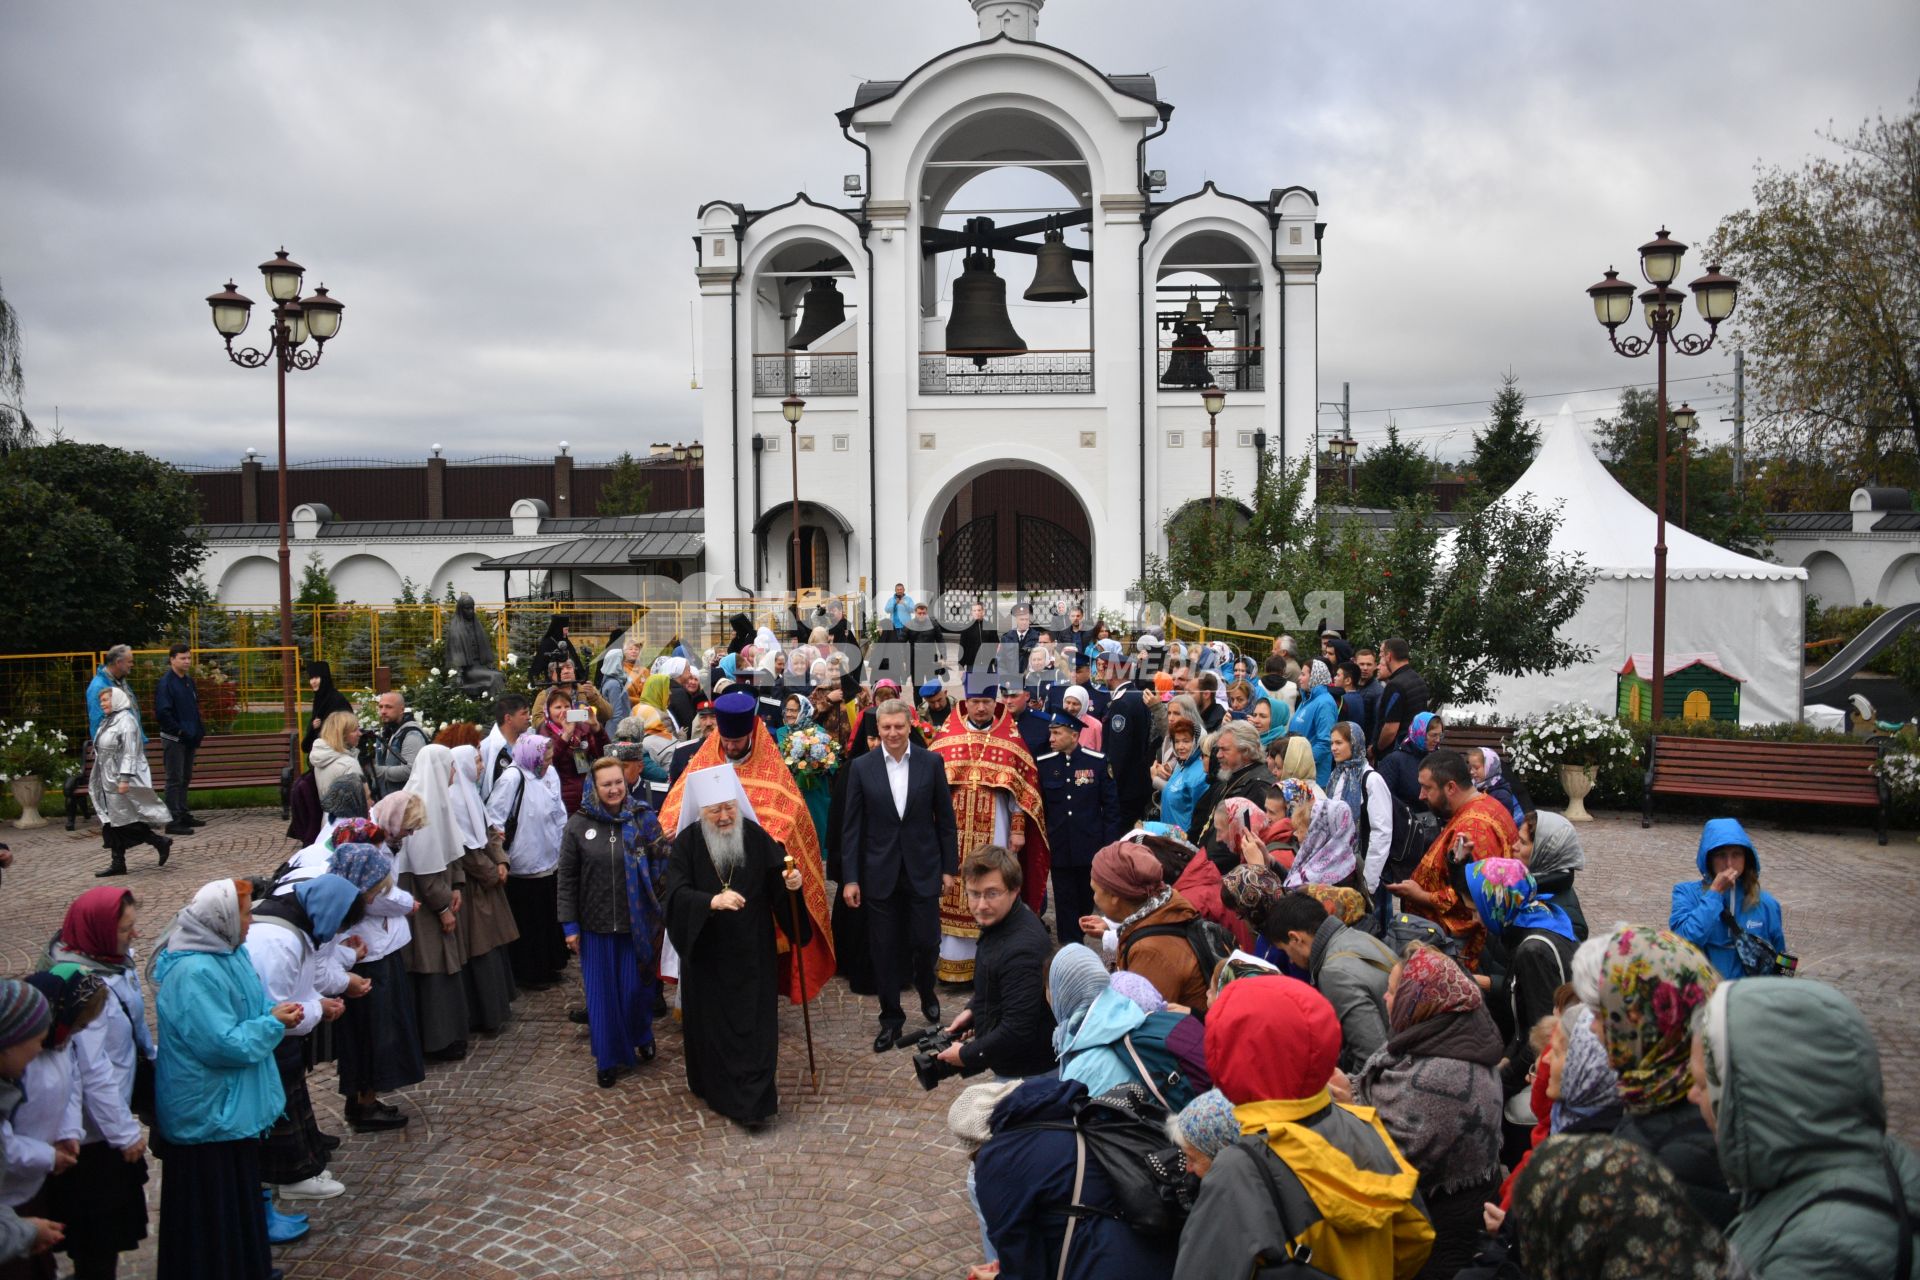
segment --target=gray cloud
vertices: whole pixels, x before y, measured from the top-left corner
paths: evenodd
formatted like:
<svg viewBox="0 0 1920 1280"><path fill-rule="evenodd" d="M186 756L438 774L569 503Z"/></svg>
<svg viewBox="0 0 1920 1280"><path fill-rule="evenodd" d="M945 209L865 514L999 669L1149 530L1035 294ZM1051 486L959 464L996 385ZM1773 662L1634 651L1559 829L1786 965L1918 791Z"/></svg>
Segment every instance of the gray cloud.
<svg viewBox="0 0 1920 1280"><path fill-rule="evenodd" d="M688 389L692 212L708 197L774 204L804 187L827 199L859 161L831 119L862 78L894 78L974 32L962 0L737 2L723 6L350 3L300 9L96 4L9 5L0 19L0 282L26 322L29 412L81 439L113 440L181 460L224 461L273 444L271 378L226 364L200 301L231 275L258 300L257 264L282 242L349 305L340 342L289 390L294 457L417 455L438 440L452 453L547 452L563 437L587 458L697 431L697 395ZM1544 393L1644 380L1652 369L1610 355L1581 290L1664 222L1696 244L1748 197L1755 161L1790 163L1821 148L1817 130L1900 109L1913 90L1920 11L1905 0L1860 0L1810 12L1790 2L1293 6L1241 0L1175 7L1134 0L1051 0L1040 34L1110 72L1154 71L1177 115L1150 157L1180 194L1208 178L1251 196L1297 181L1320 192L1329 226L1320 315L1322 399L1350 380L1362 410L1484 399L1512 366L1546 417L1559 406ZM1412 438L1456 452L1477 412L1472 406L1399 412ZM1384 412L1356 416L1362 442L1380 438ZM1674 372L1715 373L1730 362L1716 353ZM1575 398L1585 420L1612 402L1601 393Z"/></svg>

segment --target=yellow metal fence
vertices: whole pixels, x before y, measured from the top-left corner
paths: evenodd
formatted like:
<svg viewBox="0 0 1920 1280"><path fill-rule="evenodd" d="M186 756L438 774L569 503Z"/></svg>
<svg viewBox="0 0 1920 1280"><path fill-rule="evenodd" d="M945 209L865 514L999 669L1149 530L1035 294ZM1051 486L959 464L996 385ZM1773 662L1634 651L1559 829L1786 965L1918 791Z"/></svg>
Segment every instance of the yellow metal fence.
<svg viewBox="0 0 1920 1280"><path fill-rule="evenodd" d="M209 733L286 731L292 726L285 713L285 647L221 646L195 650L193 675L203 718ZM105 660L106 651L0 655L0 722L11 725L29 722L63 732L76 761L89 735L87 687ZM153 710L156 686L169 661L166 648L135 650L128 681L150 736L157 732ZM295 704L304 700L304 686L295 685Z"/></svg>

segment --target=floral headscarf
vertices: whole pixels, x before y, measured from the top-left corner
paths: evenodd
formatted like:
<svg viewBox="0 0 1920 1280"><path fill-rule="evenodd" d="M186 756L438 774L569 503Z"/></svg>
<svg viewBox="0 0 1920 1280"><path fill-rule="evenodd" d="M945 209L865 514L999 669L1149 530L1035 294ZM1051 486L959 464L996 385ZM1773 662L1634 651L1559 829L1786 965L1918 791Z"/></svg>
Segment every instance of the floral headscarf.
<svg viewBox="0 0 1920 1280"><path fill-rule="evenodd" d="M1321 903L1334 916L1344 924L1351 926L1359 924L1369 913L1366 898L1358 891L1348 887L1309 883L1300 890Z"/></svg>
<svg viewBox="0 0 1920 1280"><path fill-rule="evenodd" d="M1420 712L1414 717L1406 734L1406 741L1411 744L1412 748L1423 753L1428 750L1428 729L1435 716L1429 712Z"/></svg>
<svg viewBox="0 0 1920 1280"><path fill-rule="evenodd" d="M1305 685L1309 692L1314 689L1331 684L1331 674L1325 662L1318 658L1314 658L1305 676Z"/></svg>
<svg viewBox="0 0 1920 1280"><path fill-rule="evenodd" d="M336 823L328 837L328 848L337 851L349 844L383 845L388 837L385 830L377 823L368 818L351 818Z"/></svg>
<svg viewBox="0 0 1920 1280"><path fill-rule="evenodd" d="M1561 1021L1565 1044L1565 1057L1560 1076L1560 1098L1554 1102L1551 1115L1551 1132L1559 1133L1572 1124L1617 1106L1620 1101L1619 1082L1608 1060L1605 1046L1594 1029L1594 1014L1585 1004L1575 1004L1566 1011Z"/></svg>
<svg viewBox="0 0 1920 1280"><path fill-rule="evenodd" d="M1726 1240L1692 1208L1680 1184L1655 1155L1633 1143L1609 1136L1551 1137L1537 1149L1515 1184L1513 1206L1519 1264L1534 1280L1611 1280L1615 1277L1661 1276L1673 1280L1729 1280L1749 1274L1731 1256Z"/></svg>
<svg viewBox="0 0 1920 1280"><path fill-rule="evenodd" d="M545 735L529 732L521 735L512 746L513 763L537 779L544 774L548 765L553 740Z"/></svg>
<svg viewBox="0 0 1920 1280"><path fill-rule="evenodd" d="M337 843L327 867L329 872L346 880L363 893L386 880L392 872L392 862L389 856L371 843Z"/></svg>
<svg viewBox="0 0 1920 1280"><path fill-rule="evenodd" d="M28 976L23 981L38 990L47 1002L52 1017L42 1040L45 1048L58 1049L70 1040L78 1024L87 1013L87 1007L105 988L104 983L92 972L77 964L62 963Z"/></svg>
<svg viewBox="0 0 1920 1280"><path fill-rule="evenodd" d="M1272 907L1287 891L1280 875L1271 867L1243 864L1227 872L1222 881L1222 898L1225 905L1243 918L1257 931L1262 931Z"/></svg>
<svg viewBox="0 0 1920 1280"><path fill-rule="evenodd" d="M1401 974L1389 1017L1389 1031L1395 1033L1443 1014L1468 1013L1483 1006L1484 1001L1478 985L1458 963L1437 949L1422 945L1413 948L1401 965Z"/></svg>
<svg viewBox="0 0 1920 1280"><path fill-rule="evenodd" d="M1302 838L1286 883L1291 890L1309 883L1336 884L1352 876L1356 866L1356 829L1351 809L1344 803L1321 794L1315 798L1306 833Z"/></svg>
<svg viewBox="0 0 1920 1280"><path fill-rule="evenodd" d="M1565 912L1537 893L1534 880L1525 864L1516 859L1496 857L1466 864L1464 870L1467 887L1482 921L1490 932L1497 935L1508 927L1535 928L1553 932L1577 943L1570 919Z"/></svg>
<svg viewBox="0 0 1920 1280"><path fill-rule="evenodd" d="M1622 1100L1628 1113L1643 1114L1684 1102L1690 1089L1691 1018L1696 1008L1705 1003L1718 983L1718 973L1698 949L1668 930L1627 924L1608 935L1601 974L1601 1011L1605 1019L1604 1036L1610 1062L1619 1079Z"/></svg>
<svg viewBox="0 0 1920 1280"><path fill-rule="evenodd" d="M1234 796L1220 801L1215 826L1222 845L1238 858L1243 837L1250 833L1265 843L1266 816L1263 807L1244 797Z"/></svg>
<svg viewBox="0 0 1920 1280"><path fill-rule="evenodd" d="M1120 970L1111 975L1108 989L1126 998L1147 1014L1167 1011L1167 1003L1164 997L1149 980L1136 973Z"/></svg>

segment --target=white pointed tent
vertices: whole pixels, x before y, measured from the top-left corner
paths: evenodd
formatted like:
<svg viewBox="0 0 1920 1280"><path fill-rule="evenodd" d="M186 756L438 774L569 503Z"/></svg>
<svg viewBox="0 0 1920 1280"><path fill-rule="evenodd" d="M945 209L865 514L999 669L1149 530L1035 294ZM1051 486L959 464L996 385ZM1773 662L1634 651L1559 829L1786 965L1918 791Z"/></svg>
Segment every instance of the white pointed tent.
<svg viewBox="0 0 1920 1280"><path fill-rule="evenodd" d="M1559 703L1580 702L1608 712L1616 706L1616 676L1630 654L1651 652L1655 514L1612 478L1575 423L1570 405L1564 406L1546 430L1538 456L1502 499L1526 496L1545 509L1559 509L1560 521L1549 550L1582 557L1595 576L1582 607L1561 634L1595 649L1594 659L1553 674L1496 680L1492 706L1505 716L1532 715ZM1742 555L1691 534L1669 520L1666 653L1718 653L1721 667L1742 679L1741 720L1748 724L1799 720L1806 571Z"/></svg>

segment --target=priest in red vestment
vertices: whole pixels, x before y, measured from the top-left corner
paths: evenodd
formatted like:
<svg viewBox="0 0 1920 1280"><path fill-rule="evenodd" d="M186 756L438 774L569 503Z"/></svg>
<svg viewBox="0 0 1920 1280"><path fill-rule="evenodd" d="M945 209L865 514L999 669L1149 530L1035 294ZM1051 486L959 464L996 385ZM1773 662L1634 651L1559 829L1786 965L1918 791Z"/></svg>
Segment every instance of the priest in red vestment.
<svg viewBox="0 0 1920 1280"><path fill-rule="evenodd" d="M1464 883L1464 865L1493 857L1511 857L1517 831L1510 813L1498 800L1475 791L1465 757L1443 749L1431 753L1421 761L1419 775L1421 798L1444 825L1409 880L1384 887L1399 897L1405 910L1430 918L1462 942L1464 960L1477 970L1487 934Z"/></svg>

